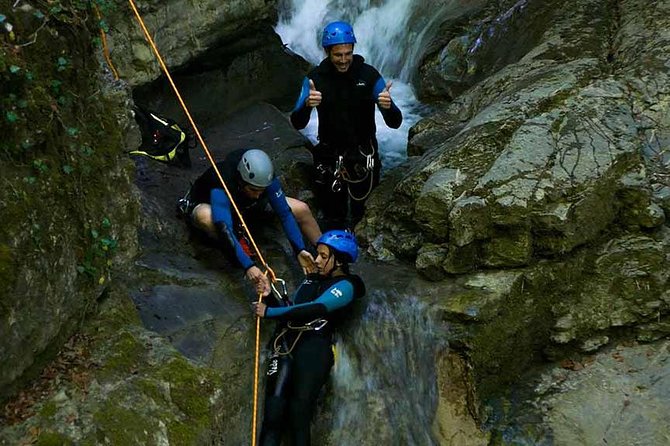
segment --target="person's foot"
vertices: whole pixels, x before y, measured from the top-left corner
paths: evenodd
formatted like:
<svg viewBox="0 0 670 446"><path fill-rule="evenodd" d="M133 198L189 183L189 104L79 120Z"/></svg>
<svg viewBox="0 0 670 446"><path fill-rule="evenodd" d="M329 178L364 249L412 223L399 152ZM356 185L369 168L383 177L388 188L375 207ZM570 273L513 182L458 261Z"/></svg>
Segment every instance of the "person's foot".
<svg viewBox="0 0 670 446"><path fill-rule="evenodd" d="M177 218L187 218L193 209L192 204L190 198L190 188L184 197L178 200L177 205Z"/></svg>

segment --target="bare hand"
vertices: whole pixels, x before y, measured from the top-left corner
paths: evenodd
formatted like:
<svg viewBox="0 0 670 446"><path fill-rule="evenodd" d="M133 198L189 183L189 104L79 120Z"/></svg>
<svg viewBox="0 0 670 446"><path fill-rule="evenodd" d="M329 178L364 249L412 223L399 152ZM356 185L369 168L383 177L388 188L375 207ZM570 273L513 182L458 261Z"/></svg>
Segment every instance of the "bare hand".
<svg viewBox="0 0 670 446"><path fill-rule="evenodd" d="M310 88L309 92L309 96L306 101L306 105L309 107L316 107L321 104L322 97L321 92L316 89L313 79L309 79L309 84Z"/></svg>
<svg viewBox="0 0 670 446"><path fill-rule="evenodd" d="M317 269L315 261L311 253L303 249L298 255L298 261L303 270L303 273L307 274L311 273L316 272Z"/></svg>
<svg viewBox="0 0 670 446"><path fill-rule="evenodd" d="M268 277L256 266L252 266L246 271L246 275L247 279L253 283L255 287L257 293L263 296L267 296L271 291L270 283Z"/></svg>
<svg viewBox="0 0 670 446"><path fill-rule="evenodd" d="M265 313L266 311L267 305L261 302L254 302L252 303L253 307L253 310L256 315L260 317L265 317Z"/></svg>
<svg viewBox="0 0 670 446"><path fill-rule="evenodd" d="M385 109L391 109L392 100L391 96L390 91L392 85L392 81L388 81L385 87L378 96L378 103L380 108Z"/></svg>

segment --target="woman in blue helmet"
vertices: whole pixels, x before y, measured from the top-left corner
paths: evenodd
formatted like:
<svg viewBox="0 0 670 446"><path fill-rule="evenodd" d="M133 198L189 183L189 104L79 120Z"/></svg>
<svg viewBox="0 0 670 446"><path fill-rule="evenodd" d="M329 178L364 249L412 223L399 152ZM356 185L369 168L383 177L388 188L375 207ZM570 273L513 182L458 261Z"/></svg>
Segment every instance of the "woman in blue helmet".
<svg viewBox="0 0 670 446"><path fill-rule="evenodd" d="M279 321L271 343L271 354L266 375L266 389L264 415L260 442L262 446L279 445L286 429L293 446L306 446L310 444L310 425L317 397L321 388L328 377L333 364L332 339L334 331L348 313L354 300L365 295L365 287L359 276L349 273L349 264L357 261L358 247L353 233L339 230L333 230L323 234L317 242L317 255L316 262L318 273L307 275L286 306L269 307L263 303L256 303L254 309L258 316Z"/></svg>
<svg viewBox="0 0 670 446"><path fill-rule="evenodd" d="M371 191L378 184L381 166L376 136L375 107L379 109L387 126L398 129L402 122L402 114L391 98L391 82L387 82L374 67L365 63L363 57L354 53L355 35L350 23L338 21L327 25L322 32L322 45L327 57L306 76L299 97L291 114L291 122L295 128L302 129L309 123L312 108L317 108L319 122L318 127L319 144L313 150L316 193L325 218L325 227L353 227L363 215L365 202Z"/></svg>

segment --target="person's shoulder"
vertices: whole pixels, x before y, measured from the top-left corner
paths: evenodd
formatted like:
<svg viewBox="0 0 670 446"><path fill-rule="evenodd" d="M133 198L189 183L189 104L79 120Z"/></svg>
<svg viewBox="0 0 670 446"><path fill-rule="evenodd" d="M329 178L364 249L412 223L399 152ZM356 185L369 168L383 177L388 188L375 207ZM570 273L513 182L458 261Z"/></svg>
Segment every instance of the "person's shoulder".
<svg viewBox="0 0 670 446"><path fill-rule="evenodd" d="M332 65L329 60L328 58L324 58L318 65L312 68L308 74L309 79L310 78L327 73L332 70L331 69Z"/></svg>
<svg viewBox="0 0 670 446"><path fill-rule="evenodd" d="M349 282L353 286L354 294L354 298L359 298L365 295L366 289L364 282L360 276L353 274L348 274L340 279Z"/></svg>
<svg viewBox="0 0 670 446"><path fill-rule="evenodd" d="M360 64L359 68L359 72L363 76L370 77L368 78L375 79L382 76L381 75L377 69L373 66L367 63L364 62Z"/></svg>

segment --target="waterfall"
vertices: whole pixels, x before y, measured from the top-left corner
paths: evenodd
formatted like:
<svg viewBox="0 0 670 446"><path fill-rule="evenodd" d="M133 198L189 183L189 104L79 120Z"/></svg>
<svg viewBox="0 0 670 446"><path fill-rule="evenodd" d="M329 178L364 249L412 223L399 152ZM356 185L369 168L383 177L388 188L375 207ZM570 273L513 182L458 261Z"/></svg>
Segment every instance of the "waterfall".
<svg viewBox="0 0 670 446"><path fill-rule="evenodd" d="M426 113L426 108L416 98L411 82L427 44L443 22L469 8L468 0L284 0L280 1L279 20L275 29L289 49L316 65L325 57L320 44L321 31L328 22L344 19L353 25L357 38L355 52L365 57L366 61L376 67L385 79L394 81L391 90L393 99L402 111L404 117L402 126L396 130L387 128L378 110L376 115L377 133L383 166L385 170L396 166L406 159L407 135L410 127ZM316 144L317 117L314 111L310 124L302 133ZM299 85L295 87L297 98Z"/></svg>
<svg viewBox="0 0 670 446"><path fill-rule="evenodd" d="M378 291L373 292L366 305L366 309L356 326L349 330L337 344L337 360L332 374L333 394L331 403L332 417L328 443L336 445L360 445L372 443L390 445L435 445L431 432L431 428L437 403L435 369L436 350L442 346L434 329L426 306L413 298L390 291Z"/></svg>

